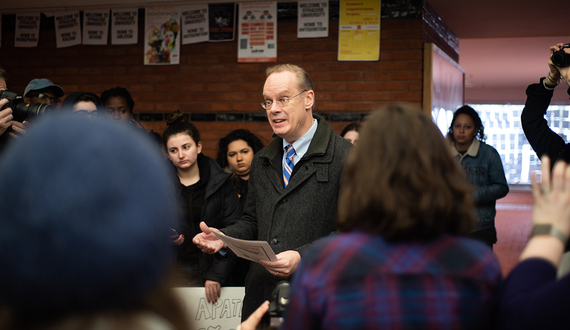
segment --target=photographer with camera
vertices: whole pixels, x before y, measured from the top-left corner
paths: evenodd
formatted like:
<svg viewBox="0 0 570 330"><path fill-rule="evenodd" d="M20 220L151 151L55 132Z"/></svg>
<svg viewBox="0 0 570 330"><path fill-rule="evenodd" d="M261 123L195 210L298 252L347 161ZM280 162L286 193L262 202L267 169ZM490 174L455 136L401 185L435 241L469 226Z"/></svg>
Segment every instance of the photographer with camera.
<svg viewBox="0 0 570 330"><path fill-rule="evenodd" d="M17 131L21 129L19 123L13 121L12 109L8 107L4 108L9 102L8 100L0 100L0 137L12 126L13 131ZM7 90L7 86L8 74L4 68L0 67L0 91Z"/></svg>
<svg viewBox="0 0 570 330"><path fill-rule="evenodd" d="M8 107L9 108L4 108L5 105L10 102L6 99L2 99L4 100L0 100L0 109L2 109L0 112L0 136L4 134L9 127L13 125L13 120L12 109Z"/></svg>
<svg viewBox="0 0 570 330"><path fill-rule="evenodd" d="M546 120L544 117L550 103L554 91L560 80L564 80L568 84L570 81L570 44L564 44L560 43L550 47L550 52L551 56L548 61L548 65L550 70L547 76L540 79L540 83L531 84L526 90L527 98L521 117L522 127L526 137L539 158L546 154L552 161L552 165L558 158L570 163L570 146L564 140L564 139L550 129ZM568 93L570 96L570 87Z"/></svg>
<svg viewBox="0 0 570 330"><path fill-rule="evenodd" d="M0 67L0 100L3 100L0 104L0 145L6 145L8 136L15 137L26 132L27 118L44 114L45 112L52 111L60 102L59 97L64 96L64 90L59 86L54 84L48 79L43 78L39 79L33 79L26 87L23 96L7 90L6 82L7 76L6 72Z"/></svg>
<svg viewBox="0 0 570 330"><path fill-rule="evenodd" d="M6 85L7 73L0 67L0 149L4 148L8 142L10 137L16 137L26 132L26 127L29 119L37 116L41 116L49 112L53 112L56 105L60 102L59 97L64 95L63 89L59 86L54 84L49 80L44 78L40 79L33 79L27 86L23 95L7 90Z"/></svg>
<svg viewBox="0 0 570 330"><path fill-rule="evenodd" d="M8 75L4 68L0 67L0 90L2 90L7 89L7 85Z"/></svg>
<svg viewBox="0 0 570 330"><path fill-rule="evenodd" d="M63 89L59 86L55 84L50 80L45 78L39 79L34 79L29 83L25 89L23 96L24 102L28 104L37 103L48 104L53 106L57 106L60 102L60 98L65 94Z"/></svg>

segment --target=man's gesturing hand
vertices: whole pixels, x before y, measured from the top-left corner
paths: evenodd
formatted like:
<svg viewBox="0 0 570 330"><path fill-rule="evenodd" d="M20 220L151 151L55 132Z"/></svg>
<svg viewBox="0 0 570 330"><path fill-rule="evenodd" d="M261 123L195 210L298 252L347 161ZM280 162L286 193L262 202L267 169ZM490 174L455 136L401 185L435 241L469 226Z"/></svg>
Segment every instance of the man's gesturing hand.
<svg viewBox="0 0 570 330"><path fill-rule="evenodd" d="M200 222L200 228L202 231L202 233L198 234L193 238L192 242L197 245L199 249L201 249L203 253L213 254L217 252L223 248L227 246L219 239L217 237L212 231L220 231L217 229L212 227L208 227L204 222Z"/></svg>

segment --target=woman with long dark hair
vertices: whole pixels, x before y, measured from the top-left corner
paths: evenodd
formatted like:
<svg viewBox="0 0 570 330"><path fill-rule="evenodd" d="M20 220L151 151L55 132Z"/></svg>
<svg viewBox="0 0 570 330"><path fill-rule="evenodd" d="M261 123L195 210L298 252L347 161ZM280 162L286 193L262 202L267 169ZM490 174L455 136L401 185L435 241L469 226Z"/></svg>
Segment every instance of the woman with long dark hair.
<svg viewBox="0 0 570 330"><path fill-rule="evenodd" d="M183 219L181 225L181 234L190 239L200 232L199 224L202 220L210 226L223 228L237 221L242 213L241 207L228 173L224 172L214 160L201 154L202 144L199 133L195 126L189 122L180 111L176 111L167 118L168 126L163 135L163 140L168 157L176 169L177 192L183 206ZM180 244L178 252L178 264L181 271L190 285L205 285L206 295L209 302L216 302L220 295L221 287L231 274L233 263L232 259L233 255L226 252L221 254L209 255L202 252L188 238Z"/></svg>

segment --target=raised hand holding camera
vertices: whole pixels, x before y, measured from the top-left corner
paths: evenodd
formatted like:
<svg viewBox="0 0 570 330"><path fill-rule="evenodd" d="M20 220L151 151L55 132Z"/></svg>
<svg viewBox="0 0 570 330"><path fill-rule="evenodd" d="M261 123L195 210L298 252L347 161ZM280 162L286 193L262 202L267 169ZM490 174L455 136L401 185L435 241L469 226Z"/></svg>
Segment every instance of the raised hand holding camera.
<svg viewBox="0 0 570 330"><path fill-rule="evenodd" d="M550 47L551 56L549 59L548 63L550 71L546 79L545 83L550 86L556 86L561 78L567 82L570 81L569 73L570 73L570 44L557 43L559 44Z"/></svg>

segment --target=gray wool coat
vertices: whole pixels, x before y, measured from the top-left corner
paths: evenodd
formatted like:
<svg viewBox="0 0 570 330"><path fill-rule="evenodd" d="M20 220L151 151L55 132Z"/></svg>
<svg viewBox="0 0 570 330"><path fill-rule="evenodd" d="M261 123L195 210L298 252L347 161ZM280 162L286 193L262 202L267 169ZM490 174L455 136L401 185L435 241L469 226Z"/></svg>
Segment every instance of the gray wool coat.
<svg viewBox="0 0 570 330"><path fill-rule="evenodd" d="M335 229L335 224L341 176L346 156L353 145L335 133L327 122L321 116L313 115L318 121L318 126L307 152L294 168L288 186L283 188L282 170L283 142L282 138L276 138L266 147L257 153L253 159L248 186L248 194L243 215L237 223L222 230L226 235L243 239L267 241L276 254L288 250L298 251L301 255L308 245L320 238L331 234ZM282 278L272 276L260 263L252 263L245 282L245 297L243 302L242 319L246 319L263 301L269 300L272 289Z"/></svg>

